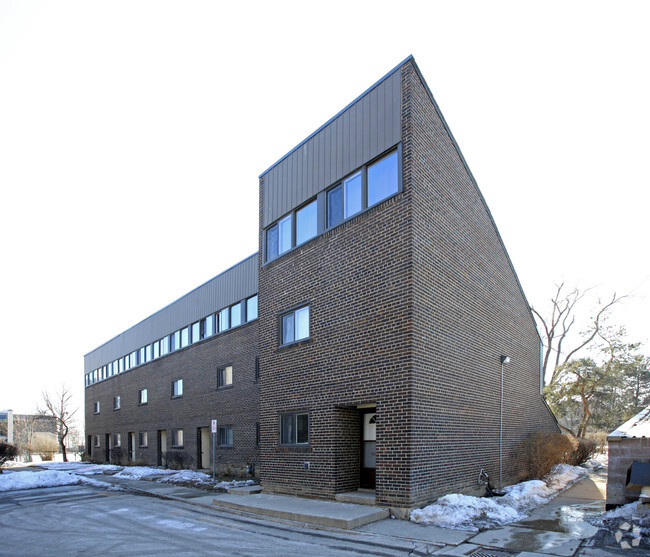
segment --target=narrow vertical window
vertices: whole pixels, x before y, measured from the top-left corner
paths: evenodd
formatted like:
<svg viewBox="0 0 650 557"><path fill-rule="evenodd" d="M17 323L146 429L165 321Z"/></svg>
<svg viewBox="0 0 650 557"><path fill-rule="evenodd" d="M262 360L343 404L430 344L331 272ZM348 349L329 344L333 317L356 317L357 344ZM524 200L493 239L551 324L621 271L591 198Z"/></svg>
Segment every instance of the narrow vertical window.
<svg viewBox="0 0 650 557"><path fill-rule="evenodd" d="M153 343L153 359L156 359L160 357L160 341L157 341Z"/></svg>
<svg viewBox="0 0 650 557"><path fill-rule="evenodd" d="M231 327L236 327L242 323L242 305L243 304L239 303L231 306L231 315L230 313L231 321Z"/></svg>
<svg viewBox="0 0 650 557"><path fill-rule="evenodd" d="M217 371L217 387L219 388L227 386L232 385L233 381L233 366L227 366L222 368Z"/></svg>
<svg viewBox="0 0 650 557"><path fill-rule="evenodd" d="M357 172L357 173L348 178L344 182L345 198L344 209L345 219L361 211L362 207L362 183L361 172Z"/></svg>
<svg viewBox="0 0 650 557"><path fill-rule="evenodd" d="M153 346L150 344L145 347L145 361L148 362L152 360Z"/></svg>
<svg viewBox="0 0 650 557"><path fill-rule="evenodd" d="M285 253L287 251L292 248L292 218L290 214L279 221L278 225L279 229L279 237L278 250L279 254Z"/></svg>
<svg viewBox="0 0 650 557"><path fill-rule="evenodd" d="M181 330L181 348L183 348L189 345L189 327L186 327Z"/></svg>
<svg viewBox="0 0 650 557"><path fill-rule="evenodd" d="M183 382L182 378L177 380L172 381L172 397L179 397L183 395Z"/></svg>
<svg viewBox="0 0 650 557"><path fill-rule="evenodd" d="M315 200L296 212L296 245L299 245L316 236L317 232L317 201Z"/></svg>
<svg viewBox="0 0 650 557"><path fill-rule="evenodd" d="M399 185L398 174L398 162L397 151L394 151L368 167L368 173L367 178L368 186L368 205L369 207L397 193Z"/></svg>
<svg viewBox="0 0 650 557"><path fill-rule="evenodd" d="M191 343L195 343L202 339L201 334L201 322L197 322L192 325L191 334Z"/></svg>
<svg viewBox="0 0 650 557"><path fill-rule="evenodd" d="M160 352L161 356L163 356L169 353L170 349L170 337L166 336L160 340Z"/></svg>
<svg viewBox="0 0 650 557"><path fill-rule="evenodd" d="M145 389L141 389L139 392L139 404L147 404L148 402L148 391L145 387Z"/></svg>
<svg viewBox="0 0 650 557"><path fill-rule="evenodd" d="M215 330L214 328L215 318L214 314L211 315L205 318L204 323L204 334L205 338L209 337L213 335Z"/></svg>
<svg viewBox="0 0 650 557"><path fill-rule="evenodd" d="M246 300L247 307L246 308L246 317L247 321L251 321L258 318L258 296L256 295Z"/></svg>
<svg viewBox="0 0 650 557"><path fill-rule="evenodd" d="M219 312L218 317L218 328L219 332L225 331L230 327L229 322L229 308L225 308Z"/></svg>

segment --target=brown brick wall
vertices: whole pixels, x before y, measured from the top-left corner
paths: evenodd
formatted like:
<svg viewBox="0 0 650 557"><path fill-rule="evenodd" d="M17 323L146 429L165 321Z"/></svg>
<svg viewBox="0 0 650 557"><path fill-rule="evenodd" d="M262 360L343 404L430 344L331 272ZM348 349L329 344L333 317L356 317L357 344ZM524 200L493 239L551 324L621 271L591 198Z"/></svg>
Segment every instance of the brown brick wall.
<svg viewBox="0 0 650 557"><path fill-rule="evenodd" d="M216 463L223 470L229 468L234 472L241 471L249 463L258 463L258 449L256 445L256 424L259 419L259 385L255 380L255 359L258 354L257 349L258 323L255 321L170 354L86 388L86 435L100 435L101 448L93 448L93 457L102 462L105 458L105 434L121 433L123 454L126 455L128 432L133 431L136 435L136 459L155 466L157 462L157 430L167 430L167 450L186 452L196 467L198 457L197 428L210 426L210 420L216 418L220 425L233 425L234 448L216 448ZM217 389L216 370L224 365L233 365L233 386ZM184 449L171 449L172 428L181 428L184 432ZM183 397L171 399L172 380L183 378ZM137 447L138 431L148 431L148 448ZM148 404L138 405L138 393L141 388L148 388ZM121 395L121 409L114 412L113 408L113 395ZM93 415L93 402L100 400L101 413Z"/></svg>
<svg viewBox="0 0 650 557"><path fill-rule="evenodd" d="M451 491L472 491L480 489L476 481L481 468L488 472L495 486L499 477L499 423L501 354L510 356L512 362L504 365L503 484L518 479L523 471L516 450L531 432L539 429L557 431L556 423L540 396L539 339L532 316L482 197L468 174L447 130L412 64L406 64L402 75L404 120L403 124L405 191L411 195L413 216L412 238L414 263L413 422L413 501L426 501Z"/></svg>

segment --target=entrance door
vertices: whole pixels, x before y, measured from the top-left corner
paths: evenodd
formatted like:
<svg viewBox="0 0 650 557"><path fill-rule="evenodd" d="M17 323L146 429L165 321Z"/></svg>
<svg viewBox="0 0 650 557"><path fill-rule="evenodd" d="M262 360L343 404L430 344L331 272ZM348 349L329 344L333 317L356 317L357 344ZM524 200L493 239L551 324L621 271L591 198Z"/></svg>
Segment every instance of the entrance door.
<svg viewBox="0 0 650 557"><path fill-rule="evenodd" d="M166 430L157 430L157 446L158 450L157 461L158 466L165 466L165 457L164 453L166 452L167 436Z"/></svg>
<svg viewBox="0 0 650 557"><path fill-rule="evenodd" d="M135 432L129 432L128 435L128 451L129 457L132 462L135 462L136 458L135 445Z"/></svg>
<svg viewBox="0 0 650 557"><path fill-rule="evenodd" d="M376 413L374 410L370 412L365 412L361 414L361 448L360 487L374 489L376 485Z"/></svg>
<svg viewBox="0 0 650 557"><path fill-rule="evenodd" d="M197 434L198 448L197 461L202 469L210 469L210 428L204 427L202 428L198 428Z"/></svg>

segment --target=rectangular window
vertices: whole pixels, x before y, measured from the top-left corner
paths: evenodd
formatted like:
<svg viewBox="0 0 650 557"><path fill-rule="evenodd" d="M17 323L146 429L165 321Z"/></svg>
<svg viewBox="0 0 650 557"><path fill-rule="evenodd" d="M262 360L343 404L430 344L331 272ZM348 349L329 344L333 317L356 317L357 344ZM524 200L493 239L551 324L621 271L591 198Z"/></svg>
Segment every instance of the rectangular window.
<svg viewBox="0 0 650 557"><path fill-rule="evenodd" d="M152 360L153 347L152 344L150 344L145 347L145 358L146 362L148 362Z"/></svg>
<svg viewBox="0 0 650 557"><path fill-rule="evenodd" d="M153 343L153 359L156 359L160 357L160 342L162 341L157 341Z"/></svg>
<svg viewBox="0 0 650 557"><path fill-rule="evenodd" d="M317 234L317 201L315 200L296 212L296 245L299 245L316 236Z"/></svg>
<svg viewBox="0 0 650 557"><path fill-rule="evenodd" d="M219 312L218 317L218 328L219 332L225 331L230 328L229 321L229 308L225 308Z"/></svg>
<svg viewBox="0 0 650 557"><path fill-rule="evenodd" d="M148 436L147 432L139 432L139 446L142 447L147 447L148 445Z"/></svg>
<svg viewBox="0 0 650 557"><path fill-rule="evenodd" d="M201 321L194 323L191 328L191 343L195 343L202 339L201 334Z"/></svg>
<svg viewBox="0 0 650 557"><path fill-rule="evenodd" d="M112 362L107 365L107 376L109 377L113 376L113 369Z"/></svg>
<svg viewBox="0 0 650 557"><path fill-rule="evenodd" d="M114 375L120 373L119 368L119 361L117 360L116 359L113 363L113 371Z"/></svg>
<svg viewBox="0 0 650 557"><path fill-rule="evenodd" d="M115 433L113 437L113 446L116 447L121 447L121 434L119 433Z"/></svg>
<svg viewBox="0 0 650 557"><path fill-rule="evenodd" d="M189 327L186 327L181 330L181 348L187 347L189 344Z"/></svg>
<svg viewBox="0 0 650 557"><path fill-rule="evenodd" d="M125 371L125 362L126 358L120 358L119 361L119 373L121 373Z"/></svg>
<svg viewBox="0 0 650 557"><path fill-rule="evenodd" d="M131 368L131 366L130 359L131 361L130 355L128 355L123 358L124 364L124 370L127 371Z"/></svg>
<svg viewBox="0 0 650 557"><path fill-rule="evenodd" d="M172 429L172 447L183 447L183 430L181 429Z"/></svg>
<svg viewBox="0 0 650 557"><path fill-rule="evenodd" d="M359 171L344 180L343 183L330 190L327 194L327 220L328 228L335 226L344 220L358 213L362 210L362 173Z"/></svg>
<svg viewBox="0 0 650 557"><path fill-rule="evenodd" d="M143 364L146 363L145 348L146 347L143 347L139 349L139 356L138 360L139 364Z"/></svg>
<svg viewBox="0 0 650 557"><path fill-rule="evenodd" d="M233 430L232 426L223 426L218 428L218 446L233 446Z"/></svg>
<svg viewBox="0 0 650 557"><path fill-rule="evenodd" d="M119 410L121 406L121 397L118 395L113 397L113 409L115 410Z"/></svg>
<svg viewBox="0 0 650 557"><path fill-rule="evenodd" d="M181 334L180 330L175 332L171 335L170 344L171 342L170 351L173 351L172 352L177 350L180 349L181 345Z"/></svg>
<svg viewBox="0 0 650 557"><path fill-rule="evenodd" d="M280 426L281 444L286 445L309 444L309 413L293 413L291 414L283 414L280 418Z"/></svg>
<svg viewBox="0 0 650 557"><path fill-rule="evenodd" d="M100 436L98 435L94 435L93 438L93 443L94 447L100 447Z"/></svg>
<svg viewBox="0 0 650 557"><path fill-rule="evenodd" d="M290 214L283 218L275 225L268 229L266 236L267 236L267 250L266 257L267 261L273 259L291 249L292 245L292 215Z"/></svg>
<svg viewBox="0 0 650 557"><path fill-rule="evenodd" d="M286 344L305 339L309 337L309 306L305 306L282 316L282 323L281 344Z"/></svg>
<svg viewBox="0 0 650 557"><path fill-rule="evenodd" d="M369 207L397 193L399 185L398 174L398 151L394 151L368 167L368 205Z"/></svg>
<svg viewBox="0 0 650 557"><path fill-rule="evenodd" d="M233 328L242 324L242 306L241 302L230 307L231 311L230 315L231 317L231 322L230 324Z"/></svg>
<svg viewBox="0 0 650 557"><path fill-rule="evenodd" d="M232 384L233 380L232 375L233 377L233 370L232 366L228 366L218 370L217 375L217 386L218 388L227 386Z"/></svg>
<svg viewBox="0 0 650 557"><path fill-rule="evenodd" d="M130 354L130 368L136 367L138 364L138 353L139 352L135 351Z"/></svg>
<svg viewBox="0 0 650 557"><path fill-rule="evenodd" d="M160 355L163 356L169 353L170 351L170 336L166 336L160 340Z"/></svg>
<svg viewBox="0 0 650 557"><path fill-rule="evenodd" d="M214 326L215 322L215 316L214 314L205 318L204 323L204 335L206 338L211 336L214 335L215 330Z"/></svg>
<svg viewBox="0 0 650 557"><path fill-rule="evenodd" d="M94 414L99 414L100 412L100 403L99 401L95 401L93 406Z"/></svg>
<svg viewBox="0 0 650 557"><path fill-rule="evenodd" d="M182 378L177 380L172 381L172 396L175 397L179 397L183 395L183 382Z"/></svg>
<svg viewBox="0 0 650 557"><path fill-rule="evenodd" d="M251 321L258 318L258 296L256 295L247 299L246 304L246 317L247 321Z"/></svg>
<svg viewBox="0 0 650 557"><path fill-rule="evenodd" d="M147 404L148 400L148 391L145 387L145 389L141 389L139 392L139 404Z"/></svg>

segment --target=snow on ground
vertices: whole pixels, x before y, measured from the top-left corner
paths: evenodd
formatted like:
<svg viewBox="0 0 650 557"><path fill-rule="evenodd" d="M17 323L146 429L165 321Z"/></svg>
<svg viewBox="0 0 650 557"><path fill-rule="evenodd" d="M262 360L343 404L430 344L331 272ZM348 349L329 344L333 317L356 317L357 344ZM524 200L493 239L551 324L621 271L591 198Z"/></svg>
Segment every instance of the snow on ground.
<svg viewBox="0 0 650 557"><path fill-rule="evenodd" d="M0 475L0 492L45 487L51 487L76 484L80 483L81 479L77 476L62 471L50 470L45 470L34 472L24 471L12 472L6 471Z"/></svg>
<svg viewBox="0 0 650 557"><path fill-rule="evenodd" d="M585 476L587 472L584 468L562 464L555 466L545 480L531 480L503 488L504 496L491 498L452 494L441 497L433 504L423 508L412 510L410 517L411 521L422 524L431 524L444 527L477 531L481 529L494 527L524 519L530 511L550 501L554 496Z"/></svg>
<svg viewBox="0 0 650 557"><path fill-rule="evenodd" d="M252 480L213 481L210 475L190 470L173 470L139 466L101 465L83 462L43 462L34 464L37 468L32 472L27 471L15 472L8 470L0 476L0 491L4 491L42 487L51 487L81 483L109 489L123 489L106 482L91 478L88 476L103 475L108 472L117 477L134 480L139 480L145 477L156 477L155 481L186 485L191 485L219 491L225 491L230 488L257 484ZM38 470L45 467L47 470Z"/></svg>

